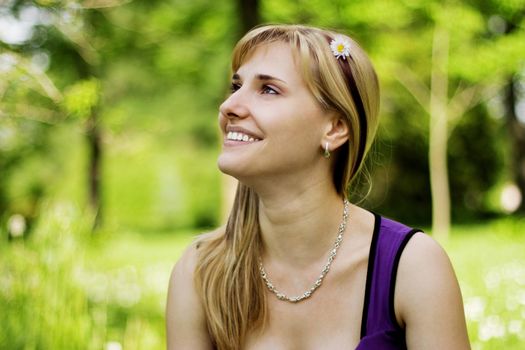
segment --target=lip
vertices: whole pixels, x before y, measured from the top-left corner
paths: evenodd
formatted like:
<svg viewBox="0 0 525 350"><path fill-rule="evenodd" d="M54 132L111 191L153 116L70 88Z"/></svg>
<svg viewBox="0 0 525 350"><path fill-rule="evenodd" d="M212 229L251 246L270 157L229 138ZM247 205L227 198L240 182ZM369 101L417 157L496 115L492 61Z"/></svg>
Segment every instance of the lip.
<svg viewBox="0 0 525 350"><path fill-rule="evenodd" d="M248 142L232 140L229 140L225 138L223 142L223 146L228 147L244 146L258 143L259 141Z"/></svg>

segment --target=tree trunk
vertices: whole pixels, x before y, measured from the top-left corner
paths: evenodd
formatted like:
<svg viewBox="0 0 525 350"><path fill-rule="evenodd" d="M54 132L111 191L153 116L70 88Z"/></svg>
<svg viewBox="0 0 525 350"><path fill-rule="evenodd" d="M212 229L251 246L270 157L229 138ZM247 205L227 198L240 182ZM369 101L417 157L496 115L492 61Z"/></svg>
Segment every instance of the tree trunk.
<svg viewBox="0 0 525 350"><path fill-rule="evenodd" d="M505 91L506 120L510 138L511 158L511 168L513 179L515 182L521 193L522 199L519 207L516 212L522 215L525 215L525 123L519 120L516 111L517 99L519 98L517 94L516 84L519 83L512 77L510 77Z"/></svg>
<svg viewBox="0 0 525 350"><path fill-rule="evenodd" d="M89 204L94 215L94 220L93 227L94 229L99 227L102 221L101 208L101 169L102 147L101 135L100 130L97 125L97 119L96 112L93 111L88 123L87 138L89 151L90 151L88 168L89 196Z"/></svg>
<svg viewBox="0 0 525 350"><path fill-rule="evenodd" d="M447 160L447 151L448 133L447 129L448 117L447 111L448 91L448 72L447 68L448 64L449 39L448 34L444 29L436 25L433 44L430 107L429 144L429 162L430 180L432 200L432 232L439 240L448 239L450 228L450 199Z"/></svg>
<svg viewBox="0 0 525 350"><path fill-rule="evenodd" d="M240 27L241 32L241 36L260 23L259 0L237 0L238 10L238 15L241 20Z"/></svg>

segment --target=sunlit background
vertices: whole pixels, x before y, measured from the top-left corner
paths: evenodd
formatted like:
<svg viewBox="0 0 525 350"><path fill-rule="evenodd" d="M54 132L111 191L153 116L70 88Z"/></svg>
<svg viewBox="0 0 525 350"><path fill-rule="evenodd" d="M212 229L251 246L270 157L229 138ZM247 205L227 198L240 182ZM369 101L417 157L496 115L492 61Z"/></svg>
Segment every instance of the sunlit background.
<svg viewBox="0 0 525 350"><path fill-rule="evenodd" d="M368 171L352 192L352 198L368 208L425 230L440 240L450 255L461 283L472 349L523 349L525 338L525 0L482 1L292 0L135 0L0 0L0 349L164 349L164 307L170 269L194 235L223 223L234 181L223 178L215 165L220 146L216 111L228 90L230 53L238 37L258 23L302 23L337 29L352 35L369 53L379 73L382 91L381 124L378 139L367 165Z"/></svg>

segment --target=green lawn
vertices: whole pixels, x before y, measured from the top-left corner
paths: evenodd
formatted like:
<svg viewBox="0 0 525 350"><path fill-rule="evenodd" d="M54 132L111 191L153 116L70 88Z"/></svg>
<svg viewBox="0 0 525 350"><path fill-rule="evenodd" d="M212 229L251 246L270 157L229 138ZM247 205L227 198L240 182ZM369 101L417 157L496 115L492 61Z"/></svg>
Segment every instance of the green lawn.
<svg viewBox="0 0 525 350"><path fill-rule="evenodd" d="M70 234L82 226L61 218L48 221L31 242L14 242L0 246L0 321L0 349L165 349L164 308L170 269L197 232L175 232L171 233L127 232L101 233L94 239L82 235L76 238ZM451 240L444 245L452 260L462 287L473 349L521 349L525 340L525 220L508 219L493 221L482 224L454 227Z"/></svg>
<svg viewBox="0 0 525 350"><path fill-rule="evenodd" d="M171 269L182 253L195 236L196 232L185 232L161 233L134 233L128 232L115 234L108 238L100 237L91 244L87 251L87 275L92 275L95 283L87 282L85 286L88 296L101 300L108 304L107 313L107 328L109 332L106 342L114 342L122 344L124 349L165 349L164 312L167 288Z"/></svg>
<svg viewBox="0 0 525 350"><path fill-rule="evenodd" d="M525 345L525 271L525 220L517 220L505 219L482 224L454 227L451 241L445 246L455 267L462 289L471 342L474 350L481 349L523 349Z"/></svg>

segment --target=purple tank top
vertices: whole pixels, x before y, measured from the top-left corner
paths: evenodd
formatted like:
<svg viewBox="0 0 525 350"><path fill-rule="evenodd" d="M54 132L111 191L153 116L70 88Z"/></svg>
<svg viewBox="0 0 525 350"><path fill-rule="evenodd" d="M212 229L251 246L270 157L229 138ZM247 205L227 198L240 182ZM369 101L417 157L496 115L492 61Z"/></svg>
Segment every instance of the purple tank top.
<svg viewBox="0 0 525 350"><path fill-rule="evenodd" d="M394 309L394 292L398 265L402 251L412 236L420 230L410 228L404 225L375 214L375 226L370 251L367 274L365 296L361 328L361 339L356 350L396 350L407 349L404 329L399 326L396 319Z"/></svg>

